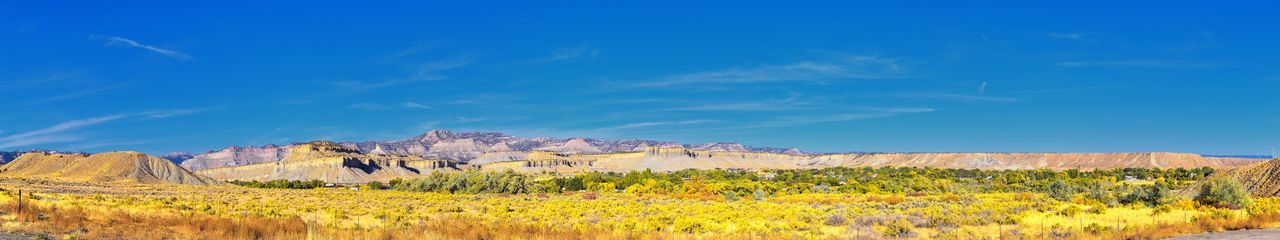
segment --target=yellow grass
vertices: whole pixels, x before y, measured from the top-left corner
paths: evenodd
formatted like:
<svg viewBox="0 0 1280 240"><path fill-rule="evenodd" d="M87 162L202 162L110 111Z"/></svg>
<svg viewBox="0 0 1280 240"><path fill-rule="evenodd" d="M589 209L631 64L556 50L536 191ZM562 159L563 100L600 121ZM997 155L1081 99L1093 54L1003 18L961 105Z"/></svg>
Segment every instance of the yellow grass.
<svg viewBox="0 0 1280 240"><path fill-rule="evenodd" d="M557 194L501 195L444 194L394 191L356 191L341 189L255 189L231 186L201 187L165 185L100 185L0 180L0 223L0 230L48 234L57 237L148 239L598 239L751 239L992 239L1119 238L1146 239L1207 231L1274 226L1280 219L1275 214L1280 201L1262 198L1254 211L1212 209L1187 201L1172 204L1158 212L1154 208L1139 206L1113 207L1100 212L1087 210L1096 206L1059 202L1034 194L1019 193L963 195L825 194L783 195L758 202L747 197L735 202L701 196L573 193ZM25 196L27 208L17 212L14 190L37 191L35 197ZM1063 214L1065 208L1082 209L1073 215ZM893 236L894 226L906 234ZM1179 227L1185 230L1171 231L1169 227Z"/></svg>

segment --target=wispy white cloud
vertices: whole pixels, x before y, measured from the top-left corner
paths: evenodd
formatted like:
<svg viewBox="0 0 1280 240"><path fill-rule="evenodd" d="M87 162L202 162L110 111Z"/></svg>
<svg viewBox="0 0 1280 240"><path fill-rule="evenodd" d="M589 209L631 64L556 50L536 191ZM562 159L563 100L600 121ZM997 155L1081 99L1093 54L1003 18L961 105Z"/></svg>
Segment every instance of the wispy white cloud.
<svg viewBox="0 0 1280 240"><path fill-rule="evenodd" d="M153 52L176 59L186 61L194 60L194 58L185 53L173 50L161 48L150 45L142 44L136 41L122 37L97 35L91 35L90 38L97 39L105 39L109 45L121 45L144 49Z"/></svg>
<svg viewBox="0 0 1280 240"><path fill-rule="evenodd" d="M83 127L100 124L125 118L128 115L122 114L118 114L91 118L67 121L48 127L36 130L0 137L0 148L18 147L49 143L54 143L76 141L81 138L77 136L65 135L63 133L71 130Z"/></svg>
<svg viewBox="0 0 1280 240"><path fill-rule="evenodd" d="M1016 98L1001 97L989 96L973 95L939 92L910 92L904 93L889 94L890 97L924 99L947 100L969 102L1014 102L1020 100Z"/></svg>
<svg viewBox="0 0 1280 240"><path fill-rule="evenodd" d="M763 101L749 102L712 103L689 106L670 108L665 110L672 111L769 111L792 110L796 110L808 107L815 104L811 99L804 99L802 95L798 93L792 92L786 98L778 99L768 99Z"/></svg>
<svg viewBox="0 0 1280 240"><path fill-rule="evenodd" d="M428 121L419 123L417 127L419 131L432 130L437 129L443 122L444 121L436 120L431 120L433 121Z"/></svg>
<svg viewBox="0 0 1280 240"><path fill-rule="evenodd" d="M430 43L421 43L413 46L396 52L386 56L381 59L381 62L390 62L410 57L424 50L434 48L438 46L438 44Z"/></svg>
<svg viewBox="0 0 1280 240"><path fill-rule="evenodd" d="M349 105L348 107L353 109L364 110L371 110L369 111L378 110L387 110L391 108L389 107L384 105L372 103L363 102L361 103L357 103Z"/></svg>
<svg viewBox="0 0 1280 240"><path fill-rule="evenodd" d="M1128 67L1135 68L1182 68L1186 69L1201 68L1208 68L1219 67L1215 64L1181 60L1138 59L1140 60L1119 60L1097 61L1066 61L1057 63L1058 66L1067 67L1109 67L1124 68Z"/></svg>
<svg viewBox="0 0 1280 240"><path fill-rule="evenodd" d="M776 65L763 65L748 67L738 67L726 69L691 73L663 77L633 84L640 87L661 87L696 84L735 84L790 81L797 82L817 82L854 79L877 79L900 78L905 76L907 70L899 63L900 59L875 56L841 56L837 57L807 61L802 61Z"/></svg>
<svg viewBox="0 0 1280 240"><path fill-rule="evenodd" d="M434 109L431 106L415 102L406 102L401 104L401 106L405 108L416 109Z"/></svg>
<svg viewBox="0 0 1280 240"><path fill-rule="evenodd" d="M82 143L71 145L66 148L68 150L86 150L103 148L108 147L124 146L139 145L149 144L159 142L155 140L102 140L100 141L90 141Z"/></svg>
<svg viewBox="0 0 1280 240"><path fill-rule="evenodd" d="M1093 42L1098 40L1094 34L1086 33L1073 32L1067 33L1061 33L1056 32L1052 33L1048 33L1044 35L1050 38L1059 39L1080 41L1084 41Z"/></svg>
<svg viewBox="0 0 1280 240"><path fill-rule="evenodd" d="M223 108L223 106L215 106L217 107L197 108L177 109L146 111L138 114L147 118L157 119L189 115L217 109Z"/></svg>
<svg viewBox="0 0 1280 240"><path fill-rule="evenodd" d="M490 120L489 118L477 117L458 117L452 122L455 123L468 123L485 122Z"/></svg>
<svg viewBox="0 0 1280 240"><path fill-rule="evenodd" d="M1091 91L1096 91L1117 89L1135 87L1140 85L1128 84L1126 85L1110 85L1088 86L1076 86L1055 88L1039 89L1014 90L1010 91L1001 91L1002 93L1013 94L1035 94L1058 93L1086 92Z"/></svg>
<svg viewBox="0 0 1280 240"><path fill-rule="evenodd" d="M533 61L544 63L566 60L583 57L588 57L593 58L599 56L599 50L593 47L586 45L581 45L574 47L564 47L556 48L551 55L533 60Z"/></svg>
<svg viewBox="0 0 1280 240"><path fill-rule="evenodd" d="M978 88L978 94L983 95L986 93L987 85L988 85L987 81L982 81Z"/></svg>
<svg viewBox="0 0 1280 240"><path fill-rule="evenodd" d="M79 98L112 91L120 89L128 84L120 83L122 84L108 85L110 86L97 87L75 91L70 91L60 94L44 98L37 99L31 102L30 105L36 105L66 100Z"/></svg>
<svg viewBox="0 0 1280 240"><path fill-rule="evenodd" d="M86 79L89 71L86 69L76 69L72 70L68 70L56 71L44 76L29 78L5 81L4 85L0 85L0 91L9 90L24 89L44 87L55 87L67 85L74 82L79 83L84 81L77 81L77 79Z"/></svg>
<svg viewBox="0 0 1280 240"><path fill-rule="evenodd" d="M426 121L418 123L416 131L421 131L439 129L442 127L454 127L462 125L479 123L488 122L495 119L480 117L466 117L461 116L449 118Z"/></svg>
<svg viewBox="0 0 1280 240"><path fill-rule="evenodd" d="M676 125L681 125L700 124L720 122L715 120L701 119L696 119L694 120L672 121L639 122L635 123L629 123L621 125L611 127L599 128L594 130L601 131L609 131L640 128L663 126Z"/></svg>
<svg viewBox="0 0 1280 240"><path fill-rule="evenodd" d="M923 113L937 111L933 108L921 107L858 107L855 109L858 109L876 112L887 113Z"/></svg>
<svg viewBox="0 0 1280 240"><path fill-rule="evenodd" d="M357 81L346 81L332 82L341 89L332 95L350 95L362 93L378 89L406 84L430 81L435 81L447 79L448 78L440 73L441 71L458 68L472 64L475 61L469 57L461 57L459 58L430 62L420 65L414 73L406 77L371 82Z"/></svg>
<svg viewBox="0 0 1280 240"><path fill-rule="evenodd" d="M211 107L209 108L197 108L150 111L117 114L83 119L79 119L62 122L48 127L25 132L18 133L6 136L0 137L0 148L21 147L43 144L76 142L84 139L83 135L75 133L75 130L105 123L127 119L159 119L194 114L222 107Z"/></svg>
<svg viewBox="0 0 1280 240"><path fill-rule="evenodd" d="M770 128L787 127L822 123L837 122L846 122L871 119L892 117L907 114L935 112L935 109L929 108L863 108L864 112L813 115L791 116L785 116L763 121L737 126L729 127L729 129L741 129Z"/></svg>

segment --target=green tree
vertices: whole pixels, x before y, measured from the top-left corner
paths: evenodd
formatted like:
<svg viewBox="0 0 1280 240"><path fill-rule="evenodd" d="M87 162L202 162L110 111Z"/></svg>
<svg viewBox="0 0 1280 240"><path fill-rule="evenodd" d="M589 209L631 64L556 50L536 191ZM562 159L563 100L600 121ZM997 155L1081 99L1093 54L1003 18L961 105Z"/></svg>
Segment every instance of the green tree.
<svg viewBox="0 0 1280 240"><path fill-rule="evenodd" d="M378 181L372 181L367 183L366 182L365 188L369 190L379 190L384 188L384 186L382 182Z"/></svg>
<svg viewBox="0 0 1280 240"><path fill-rule="evenodd" d="M1200 186L1200 191L1194 199L1204 204L1218 206L1236 209L1245 207L1252 203L1249 193L1242 184L1235 180L1223 178L1214 178L1206 181Z"/></svg>

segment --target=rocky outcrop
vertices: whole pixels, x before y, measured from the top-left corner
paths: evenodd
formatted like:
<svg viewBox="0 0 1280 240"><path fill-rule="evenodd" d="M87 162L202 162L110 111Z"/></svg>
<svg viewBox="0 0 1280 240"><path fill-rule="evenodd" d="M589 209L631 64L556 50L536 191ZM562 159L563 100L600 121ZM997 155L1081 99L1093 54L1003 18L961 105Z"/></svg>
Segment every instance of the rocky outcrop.
<svg viewBox="0 0 1280 240"><path fill-rule="evenodd" d="M1237 166L1238 162L1219 159L1205 158L1197 154L1158 152L1139 152L1137 153L876 153L819 155L803 163L804 165L821 166L908 166L946 168L1007 169L1102 169L1132 167L1159 168L1226 167Z"/></svg>
<svg viewBox="0 0 1280 240"><path fill-rule="evenodd" d="M592 145L582 138L574 138L567 141L550 146L541 147L534 150L574 154L581 153L601 153L602 151L598 148Z"/></svg>
<svg viewBox="0 0 1280 240"><path fill-rule="evenodd" d="M570 154L547 151L534 151L526 154L524 159L520 160L491 163L478 166L481 170L494 171L502 171L511 170L519 172L539 173L546 172L571 173L591 171L596 161L613 157L629 155L634 155L637 153L593 154Z"/></svg>
<svg viewBox="0 0 1280 240"><path fill-rule="evenodd" d="M386 181L396 178L413 178L435 171L458 171L458 164L452 161L427 159L417 156L392 155L388 154L365 154L355 149L331 142L318 141L294 145L285 157L279 161L241 166L200 170L198 173L220 180L257 180L261 181L276 180L320 180L331 183L363 183L371 181Z"/></svg>
<svg viewBox="0 0 1280 240"><path fill-rule="evenodd" d="M718 151L681 148L650 147L640 153L598 154L571 155L564 157L591 162L587 167L578 167L586 171L622 172L648 169L656 171L675 171L685 169L737 169L748 170L771 169L804 169L838 167L924 167L996 170L1011 169L1049 169L1056 170L1077 169L1088 170L1132 167L1143 168L1193 168L1202 167L1229 168L1259 162L1253 159L1219 158L1206 158L1196 154L1155 152L1125 153L865 153L843 154L794 154ZM526 163L510 169L524 172L563 171L562 167L541 169L538 163ZM522 162L530 162L536 158L530 157Z"/></svg>
<svg viewBox="0 0 1280 240"><path fill-rule="evenodd" d="M546 151L574 154L639 152L648 147L679 147L697 150L805 154L797 149L761 148L746 146L736 143L712 143L688 145L672 142L663 142L648 140L602 140L583 138L558 139L541 137L531 138L520 138L496 132L454 132L443 130L432 130L421 135L400 141L341 142L337 144L368 154L397 155L417 156L429 159L451 160L477 164L519 160L517 152ZM278 147L269 145L261 147L234 147L198 155L183 162L182 166L195 170L246 165L279 161L284 158L290 146ZM496 153L505 157L494 158Z"/></svg>
<svg viewBox="0 0 1280 240"><path fill-rule="evenodd" d="M261 147L241 147L235 146L216 151L213 151L197 155L181 163L181 167L194 171L213 168L240 166L254 164L274 162L279 161L285 157L292 145L280 146L270 145L266 145Z"/></svg>
<svg viewBox="0 0 1280 240"><path fill-rule="evenodd" d="M1193 168L1206 166L1219 168L1245 165L1261 161L1256 159L1225 157L1207 157L1186 153L1141 152L1133 153L863 153L817 154L804 152L794 148L762 148L733 143L684 144L646 140L600 140L585 138L558 139L541 137L533 138L521 138L494 132L453 132L442 130L435 130L401 141L342 142L336 144L369 156L414 156L424 159L436 159L468 164L473 166L503 163L498 165L534 171L543 164L523 164L519 162L533 160L529 155L539 151L567 154L574 158L606 158L614 160L595 162L592 168L605 171L656 170L678 170L686 168L714 169L809 168L844 166L905 166L951 168L1004 169L1093 169L1123 167ZM181 164L190 169L205 169L275 162L284 159L290 146L278 147L269 145L261 147L235 147L199 155ZM650 155L647 157L619 157L619 156ZM582 169L583 164L577 164L571 169ZM566 170L560 165L556 165L556 171Z"/></svg>
<svg viewBox="0 0 1280 240"><path fill-rule="evenodd" d="M13 178L45 179L59 181L113 183L118 182L156 184L164 183L198 185L216 185L220 183L210 178L197 175L172 163L168 160L135 152L112 152L93 154L70 154L37 152L24 154L10 163L0 167L0 177Z"/></svg>

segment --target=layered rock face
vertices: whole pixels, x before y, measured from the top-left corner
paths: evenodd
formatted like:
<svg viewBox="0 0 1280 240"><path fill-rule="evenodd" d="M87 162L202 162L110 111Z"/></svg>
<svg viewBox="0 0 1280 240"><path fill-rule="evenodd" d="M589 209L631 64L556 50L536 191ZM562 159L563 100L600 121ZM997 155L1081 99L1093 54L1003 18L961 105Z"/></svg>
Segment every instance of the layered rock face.
<svg viewBox="0 0 1280 240"><path fill-rule="evenodd" d="M614 153L590 153L586 139L566 140L567 144L545 150L484 152L467 163L448 160L433 160L417 156L392 154L383 146L376 146L368 153L340 144L329 142L314 142L295 145L282 160L275 162L202 170L197 172L221 180L321 180L334 183L362 183L370 181L386 181L391 179L420 177L433 171L456 171L464 169L478 169L488 171L513 171L531 173L575 173L592 171L609 172L641 171L647 169L655 171L675 171L689 169L761 170L766 169L810 169L834 167L925 167L998 170L1009 169L1080 169L1084 170L1133 167L1142 168L1191 168L1204 167L1229 168L1257 162L1261 160L1226 158L1206 158L1196 154L1152 152L1130 153L866 153L844 154L795 154L727 151L723 146L711 151L678 147L644 147L642 151ZM439 136L427 138L450 147L468 148L488 144L483 141L451 139ZM581 153L564 153L570 149Z"/></svg>
<svg viewBox="0 0 1280 240"><path fill-rule="evenodd" d="M503 171L510 170L529 173L536 172L576 173L581 172L594 171L596 162L605 159L609 159L627 156L640 155L640 153L587 154L568 154L549 151L534 151L527 154L524 160L500 162L478 165L479 169L489 171Z"/></svg>
<svg viewBox="0 0 1280 240"><path fill-rule="evenodd" d="M792 154L714 151L677 148L650 147L640 153L599 154L573 155L565 158L574 158L591 163L580 169L587 171L623 172L636 170L673 171L685 169L738 169L747 170L770 169L803 169L837 167L924 167L998 170L1011 169L1050 169L1055 170L1078 169L1084 170L1134 167L1139 168L1196 168L1200 167L1231 168L1258 162L1261 159L1206 158L1196 154L1153 152L1127 153L871 153L849 154ZM563 172L564 168L542 168L531 157L506 164L504 168L525 172L537 172L548 171Z"/></svg>
<svg viewBox="0 0 1280 240"><path fill-rule="evenodd" d="M281 179L286 180L321 180L331 183L363 183L371 181L385 181L397 178L413 178L435 171L455 171L459 169L456 162L441 160L431 160L416 156L409 156L385 154L365 154L355 149L331 142L319 141L294 145L281 161L248 165L200 170L198 173L220 180L255 180L264 181Z"/></svg>
<svg viewBox="0 0 1280 240"><path fill-rule="evenodd" d="M540 166L555 166L541 170L562 171L590 166L590 170L621 171L650 169L657 170L677 170L689 168L710 169L815 168L843 166L901 166L978 169L1101 169L1123 167L1195 168L1205 166L1219 168L1245 165L1261 161L1257 159L1222 157L1203 157L1198 154L1150 152L1128 153L875 153L811 154L794 149L760 148L731 143L686 144L645 140L599 140L583 138L558 139L552 138L520 138L494 132L466 132L458 133L442 130L434 130L403 141L365 142L342 142L337 145L366 156L414 156L423 159L434 159L467 164L479 168L492 169L498 167L526 171L539 171ZM197 170L277 162L285 159L293 145L279 147L270 145L261 147L234 147L198 155L181 163L184 167ZM593 159L595 165L572 164L573 168L566 168L561 164L525 164L524 161L547 160L530 156L540 152L558 153L574 159ZM489 167L479 166L497 164Z"/></svg>
<svg viewBox="0 0 1280 240"><path fill-rule="evenodd" d="M41 179L78 182L106 182L145 183L149 184L164 183L198 185L216 185L221 183L215 180L195 174L174 164L168 160L135 152L111 152L95 154L71 154L37 152L25 154L0 168L0 177Z"/></svg>
<svg viewBox="0 0 1280 240"><path fill-rule="evenodd" d="M803 164L815 166L906 166L948 168L1005 169L1052 169L1056 170L1075 169L1105 169L1130 167L1161 168L1230 167L1251 163L1246 160L1215 158L1206 158L1197 154L1185 153L1151 152L1139 152L1135 153L879 153L819 155Z"/></svg>
<svg viewBox="0 0 1280 240"><path fill-rule="evenodd" d="M179 165L193 171L214 168L240 166L253 164L274 162L279 161L285 157L292 145L281 146L269 145L259 147L231 147L220 150L197 155L184 161Z"/></svg>
<svg viewBox="0 0 1280 240"><path fill-rule="evenodd" d="M341 142L337 144L368 154L379 154L417 156L429 159L451 160L476 164L519 160L525 158L517 156L534 151L548 151L571 154L638 152L648 147L675 147L699 150L804 154L797 149L761 148L745 146L735 143L714 143L687 145L673 142L663 142L648 140L601 140L582 138L559 139L542 137L534 138L521 138L495 132L466 132L456 133L444 130L434 130L406 140L392 141ZM234 147L197 155L193 158L182 162L182 166L194 170L247 165L280 161L286 155L290 145L280 147L270 145L261 147Z"/></svg>

